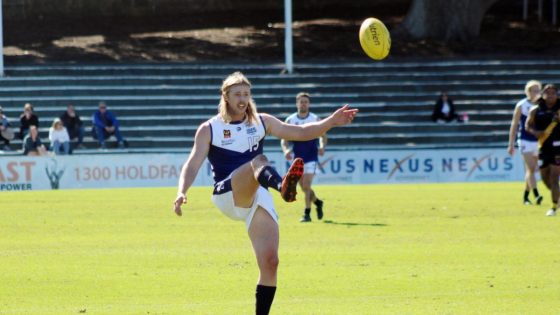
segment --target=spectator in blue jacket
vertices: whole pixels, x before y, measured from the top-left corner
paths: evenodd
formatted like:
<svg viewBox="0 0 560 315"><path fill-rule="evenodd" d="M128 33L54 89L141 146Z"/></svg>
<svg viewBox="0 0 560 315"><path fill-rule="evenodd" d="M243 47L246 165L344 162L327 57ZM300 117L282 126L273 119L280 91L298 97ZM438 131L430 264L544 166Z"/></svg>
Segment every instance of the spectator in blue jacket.
<svg viewBox="0 0 560 315"><path fill-rule="evenodd" d="M116 117L113 113L107 110L107 106L105 102L99 102L98 110L94 113L92 118L93 126L92 130L94 138L98 140L101 150L106 148L105 140L107 140L111 135L115 135L118 143L119 148L125 148L125 141L122 136L119 129L119 122Z"/></svg>

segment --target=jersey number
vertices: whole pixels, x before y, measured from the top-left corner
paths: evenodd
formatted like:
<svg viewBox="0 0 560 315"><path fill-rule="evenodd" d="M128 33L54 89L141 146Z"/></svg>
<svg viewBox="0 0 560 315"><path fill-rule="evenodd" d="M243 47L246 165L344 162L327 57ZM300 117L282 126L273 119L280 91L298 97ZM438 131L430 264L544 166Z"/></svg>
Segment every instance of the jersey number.
<svg viewBox="0 0 560 315"><path fill-rule="evenodd" d="M257 136L253 136L248 138L249 146L249 151L251 152L256 151L259 147L259 137Z"/></svg>

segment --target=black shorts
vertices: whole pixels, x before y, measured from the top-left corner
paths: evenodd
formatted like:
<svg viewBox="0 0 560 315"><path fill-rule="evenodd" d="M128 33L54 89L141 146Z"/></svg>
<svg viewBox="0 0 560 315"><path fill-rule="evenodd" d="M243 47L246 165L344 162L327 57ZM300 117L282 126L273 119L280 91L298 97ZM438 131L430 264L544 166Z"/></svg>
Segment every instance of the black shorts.
<svg viewBox="0 0 560 315"><path fill-rule="evenodd" d="M538 161L539 168L542 169L552 165L560 166L560 152L539 152Z"/></svg>

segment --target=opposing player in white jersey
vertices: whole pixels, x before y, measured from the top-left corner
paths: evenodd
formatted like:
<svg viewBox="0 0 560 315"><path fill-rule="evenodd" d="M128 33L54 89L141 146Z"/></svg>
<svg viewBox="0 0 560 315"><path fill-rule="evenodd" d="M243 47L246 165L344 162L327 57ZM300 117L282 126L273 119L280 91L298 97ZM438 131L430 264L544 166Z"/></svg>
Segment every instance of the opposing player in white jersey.
<svg viewBox="0 0 560 315"><path fill-rule="evenodd" d="M268 187L279 191L286 202L294 201L297 185L303 171L303 161L297 158L283 178L270 166L266 157L262 153L265 134L269 134L281 139L296 141L309 140L319 137L333 127L351 123L358 111L345 105L323 120L301 126L289 125L268 114L258 113L251 95L251 83L241 72L235 72L226 78L222 85L218 115L201 124L196 133L192 150L182 169L179 180L177 196L174 202L174 210L177 215L182 216L181 205L187 202L187 193L204 161L207 157L211 165L215 181L212 200L217 207L228 217L245 222L252 243L260 273L256 291L256 314L268 314L276 291L279 241L278 218Z"/></svg>
<svg viewBox="0 0 560 315"><path fill-rule="evenodd" d="M319 162L318 155L323 156L327 140L325 133L319 138L306 141L288 141L284 139L281 140L281 146L287 160L292 160L292 158L301 158L304 162L304 173L299 182L302 189L305 195L305 207L303 215L299 222L311 222L311 202L315 204L317 213L317 217L320 221L323 216L323 201L318 198L315 192L311 187L312 183ZM287 117L285 122L289 124L298 125L319 121L319 117L309 110L310 104L310 95L305 92L301 92L296 95L296 102L297 112Z"/></svg>
<svg viewBox="0 0 560 315"><path fill-rule="evenodd" d="M525 130L525 124L530 110L535 104L535 102L540 98L541 82L534 80L526 82L525 89L526 97L518 102L515 107L509 133L508 154L513 155L515 151L515 141L517 137L517 144L523 157L525 169L525 189L523 199L524 205L531 205L529 198L530 191L532 190L534 195L536 204L540 205L543 199L537 188L535 173L538 165L538 145L537 138Z"/></svg>

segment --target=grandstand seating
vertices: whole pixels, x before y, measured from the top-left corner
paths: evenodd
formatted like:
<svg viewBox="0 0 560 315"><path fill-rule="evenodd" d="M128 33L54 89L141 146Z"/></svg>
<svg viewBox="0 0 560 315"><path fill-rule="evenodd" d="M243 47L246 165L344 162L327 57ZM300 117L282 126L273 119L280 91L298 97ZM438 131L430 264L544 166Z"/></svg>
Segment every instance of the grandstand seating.
<svg viewBox="0 0 560 315"><path fill-rule="evenodd" d="M345 102L361 110L353 125L329 131L329 147L367 149L495 147L505 148L513 106L522 97L525 82L531 78L547 82L560 83L560 61L536 60L458 60L452 61L361 62L357 63L337 62L296 64L296 74L281 74L282 64L177 64L93 65L46 65L7 67L5 78L0 78L0 103L13 126L18 127L18 118L24 103L31 102L41 120L40 132L42 139L46 140L51 121L63 112L67 104L73 103L86 124L86 145L89 149L76 152L99 152L89 131L91 126L90 118L99 101L106 101L110 110L116 113L120 121L123 134L130 143L129 151L162 152L186 152L191 146L197 126L216 112L221 82L227 74L237 70L243 71L253 83L253 92L259 111L271 113L282 119L295 111L295 94L301 90L312 94L312 110L320 116L326 115ZM469 123L434 124L429 120L436 97L441 90L447 90L454 101L458 111L469 113ZM271 137L266 140L268 150L279 150L279 141ZM12 149L20 148L22 141L12 141Z"/></svg>

